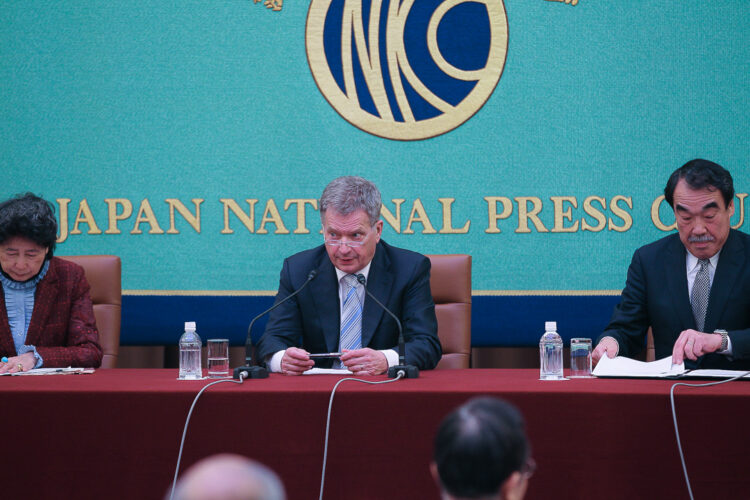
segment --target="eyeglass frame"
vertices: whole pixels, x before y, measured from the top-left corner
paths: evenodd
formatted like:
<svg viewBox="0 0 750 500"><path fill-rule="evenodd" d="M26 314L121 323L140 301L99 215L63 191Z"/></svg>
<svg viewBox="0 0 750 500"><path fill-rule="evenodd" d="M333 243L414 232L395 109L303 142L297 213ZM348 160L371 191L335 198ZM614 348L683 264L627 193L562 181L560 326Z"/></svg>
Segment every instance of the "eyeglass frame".
<svg viewBox="0 0 750 500"><path fill-rule="evenodd" d="M361 248L366 242L370 235L374 231L370 230L367 234L362 240L356 241L345 241L338 239L325 239L324 242L325 245L334 247L347 246L352 249ZM371 229L372 229L376 226L372 226Z"/></svg>

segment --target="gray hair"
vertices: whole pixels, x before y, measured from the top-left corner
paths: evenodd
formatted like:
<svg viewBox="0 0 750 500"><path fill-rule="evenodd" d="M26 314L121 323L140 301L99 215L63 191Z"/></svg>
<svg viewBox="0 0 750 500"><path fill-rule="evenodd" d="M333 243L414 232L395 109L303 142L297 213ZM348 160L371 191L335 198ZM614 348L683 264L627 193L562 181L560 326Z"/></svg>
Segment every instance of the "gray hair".
<svg viewBox="0 0 750 500"><path fill-rule="evenodd" d="M377 187L371 182L361 177L353 176L343 176L331 181L324 190L319 201L319 208L322 219L329 208L345 216L362 209L367 214L371 225L375 224L380 218L381 204L381 195Z"/></svg>

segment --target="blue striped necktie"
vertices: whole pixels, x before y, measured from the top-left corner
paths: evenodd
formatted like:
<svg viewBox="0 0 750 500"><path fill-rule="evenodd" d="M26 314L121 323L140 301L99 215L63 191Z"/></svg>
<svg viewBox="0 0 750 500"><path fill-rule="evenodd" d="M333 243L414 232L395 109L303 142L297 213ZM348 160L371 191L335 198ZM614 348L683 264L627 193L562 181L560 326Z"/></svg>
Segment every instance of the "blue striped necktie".
<svg viewBox="0 0 750 500"><path fill-rule="evenodd" d="M357 294L357 288L358 282L356 276L349 274L342 278L345 288L345 292L342 310L340 338L340 350L346 349L351 350L361 348L362 305Z"/></svg>

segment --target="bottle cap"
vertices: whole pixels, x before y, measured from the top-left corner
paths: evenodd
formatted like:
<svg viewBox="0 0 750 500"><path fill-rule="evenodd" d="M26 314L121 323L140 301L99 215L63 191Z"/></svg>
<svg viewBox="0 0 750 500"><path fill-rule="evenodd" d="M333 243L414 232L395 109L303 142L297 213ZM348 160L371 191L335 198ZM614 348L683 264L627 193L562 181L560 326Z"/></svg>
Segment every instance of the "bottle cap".
<svg viewBox="0 0 750 500"><path fill-rule="evenodd" d="M196 329L196 323L194 322L185 322L185 328L186 332L188 330L195 331Z"/></svg>
<svg viewBox="0 0 750 500"><path fill-rule="evenodd" d="M556 331L557 329L556 322L554 321L548 321L546 322L545 323L545 331Z"/></svg>

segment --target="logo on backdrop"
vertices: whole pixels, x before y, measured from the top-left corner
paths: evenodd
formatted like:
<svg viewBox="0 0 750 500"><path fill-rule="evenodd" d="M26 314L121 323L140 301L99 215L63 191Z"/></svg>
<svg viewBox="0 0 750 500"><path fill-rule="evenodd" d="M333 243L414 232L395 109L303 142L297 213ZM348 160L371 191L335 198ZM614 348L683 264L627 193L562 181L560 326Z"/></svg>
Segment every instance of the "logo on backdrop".
<svg viewBox="0 0 750 500"><path fill-rule="evenodd" d="M471 118L486 102L496 87L504 68L508 44L508 23L503 0L312 0L309 8L306 29L306 51L312 74L321 92L334 109L351 124L371 134L394 140L421 140L448 132Z"/></svg>

